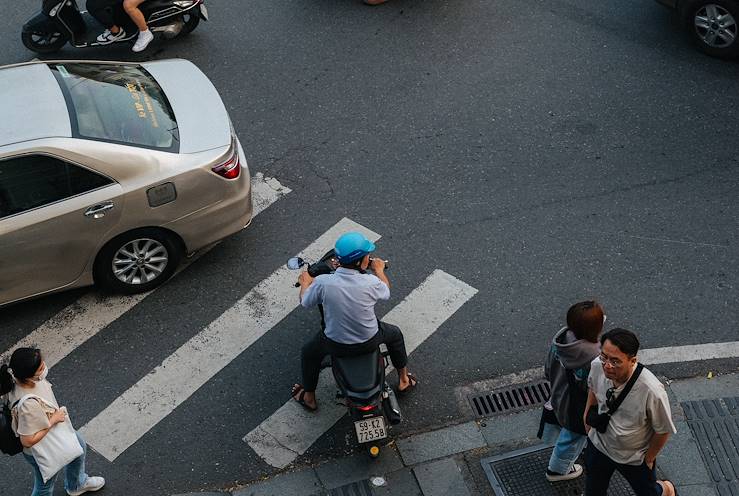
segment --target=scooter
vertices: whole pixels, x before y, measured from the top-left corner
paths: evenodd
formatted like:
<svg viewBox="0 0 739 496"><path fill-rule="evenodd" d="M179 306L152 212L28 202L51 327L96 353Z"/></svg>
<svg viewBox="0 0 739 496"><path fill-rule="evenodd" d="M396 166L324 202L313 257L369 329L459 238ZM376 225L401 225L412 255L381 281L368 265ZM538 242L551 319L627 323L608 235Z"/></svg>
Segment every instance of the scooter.
<svg viewBox="0 0 739 496"><path fill-rule="evenodd" d="M97 36L106 29L88 12L79 8L75 0L43 0L41 10L23 25L21 38L24 45L29 49L40 54L46 54L56 52L68 43L77 48L86 48L107 45L96 41ZM201 19L208 20L208 12L203 0L148 0L139 6L151 31L161 33L165 38L170 39L188 34L198 26ZM117 24L125 30L127 36L110 44L130 41L138 35L136 27L123 9L122 2L114 8L113 15Z"/></svg>
<svg viewBox="0 0 739 496"><path fill-rule="evenodd" d="M343 401L353 422L357 441L361 445L366 445L367 454L374 459L380 455L379 441L388 438L390 426L399 424L402 419L400 408L394 391L387 382L385 372L389 364L387 351L382 351L379 347L372 352L364 355L347 357L329 356L322 364L322 368L331 368L338 390L335 398ZM338 265L332 249L316 263L310 264L298 257L292 258L287 263L288 268L295 270L307 266L307 271L313 277L334 272ZM324 327L323 307L319 305L322 327Z"/></svg>

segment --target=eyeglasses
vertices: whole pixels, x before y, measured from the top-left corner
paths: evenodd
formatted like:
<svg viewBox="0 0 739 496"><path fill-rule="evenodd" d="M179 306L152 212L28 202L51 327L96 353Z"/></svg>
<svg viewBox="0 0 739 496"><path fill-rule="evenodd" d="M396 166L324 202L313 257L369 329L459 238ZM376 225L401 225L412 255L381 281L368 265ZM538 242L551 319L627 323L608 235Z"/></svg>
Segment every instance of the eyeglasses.
<svg viewBox="0 0 739 496"><path fill-rule="evenodd" d="M620 359L611 358L602 353L600 353L599 358L601 362L605 365L609 365L612 367L617 368L624 364L623 363Z"/></svg>

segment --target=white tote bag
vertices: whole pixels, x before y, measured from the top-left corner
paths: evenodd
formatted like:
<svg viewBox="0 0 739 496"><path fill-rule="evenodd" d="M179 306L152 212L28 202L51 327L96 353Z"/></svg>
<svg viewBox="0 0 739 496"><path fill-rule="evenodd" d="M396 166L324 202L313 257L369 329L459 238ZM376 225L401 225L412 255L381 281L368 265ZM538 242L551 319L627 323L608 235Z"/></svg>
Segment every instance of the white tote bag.
<svg viewBox="0 0 739 496"><path fill-rule="evenodd" d="M83 451L68 415L64 421L54 425L40 441L31 447L32 454L40 470L44 484L67 465L82 455ZM16 407L19 411L24 400L35 398L45 405L55 408L38 396L29 394L21 398Z"/></svg>

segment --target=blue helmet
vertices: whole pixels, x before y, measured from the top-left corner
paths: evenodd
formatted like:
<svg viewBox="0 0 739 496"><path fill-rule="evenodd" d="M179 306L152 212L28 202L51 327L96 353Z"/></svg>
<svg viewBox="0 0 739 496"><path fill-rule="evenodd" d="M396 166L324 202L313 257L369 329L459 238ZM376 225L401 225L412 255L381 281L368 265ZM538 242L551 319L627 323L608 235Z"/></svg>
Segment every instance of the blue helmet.
<svg viewBox="0 0 739 496"><path fill-rule="evenodd" d="M375 250L375 245L360 233L356 232L348 232L339 237L335 244L335 252L340 263L347 264L354 262L361 259L368 254Z"/></svg>

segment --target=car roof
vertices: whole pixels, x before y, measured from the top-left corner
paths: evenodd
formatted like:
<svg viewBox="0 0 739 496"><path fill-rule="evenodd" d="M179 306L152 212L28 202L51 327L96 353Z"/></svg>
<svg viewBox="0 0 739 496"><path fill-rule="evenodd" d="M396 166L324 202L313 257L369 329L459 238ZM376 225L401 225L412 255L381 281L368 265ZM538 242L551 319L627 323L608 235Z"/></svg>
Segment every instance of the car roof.
<svg viewBox="0 0 739 496"><path fill-rule="evenodd" d="M3 110L0 122L0 146L49 137L72 137L72 132L68 110L61 89L51 71L44 62L0 67L0 106Z"/></svg>

